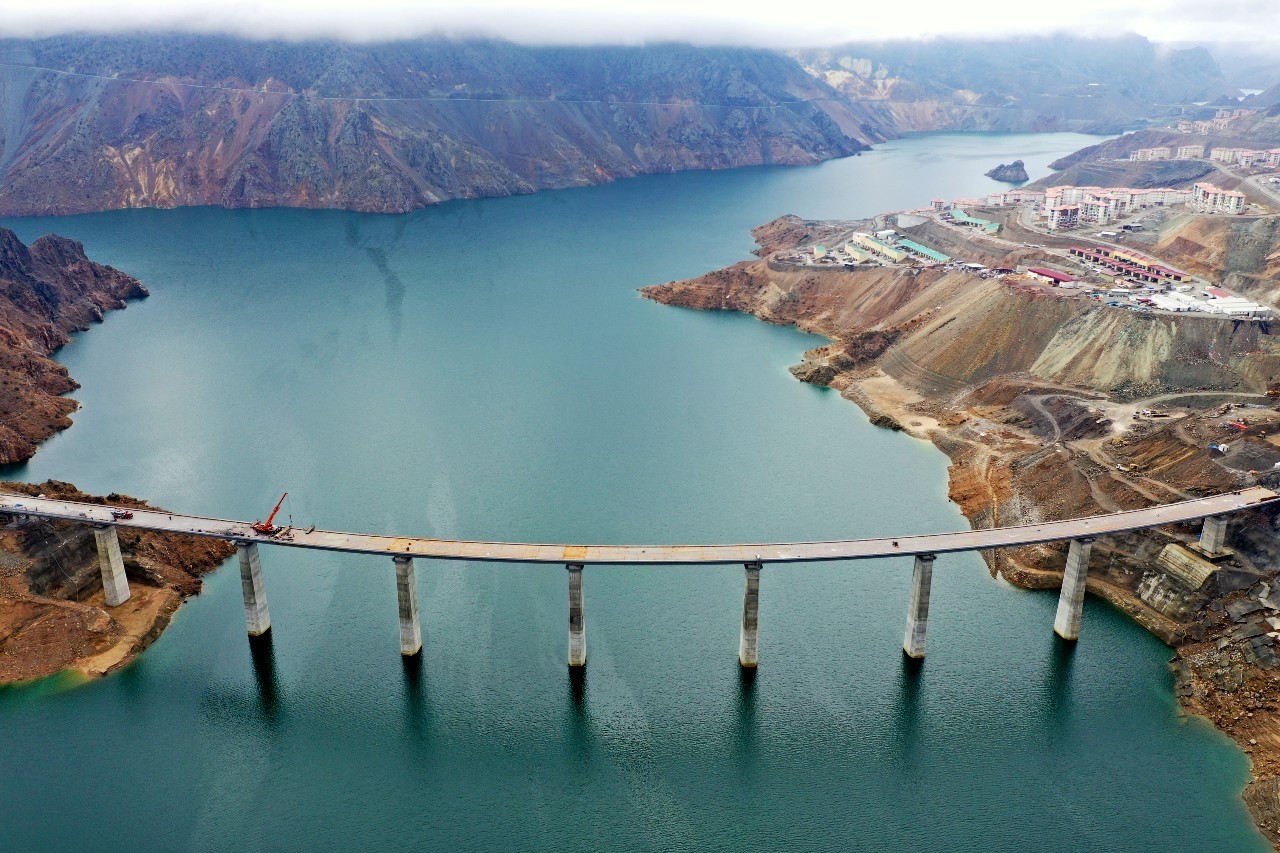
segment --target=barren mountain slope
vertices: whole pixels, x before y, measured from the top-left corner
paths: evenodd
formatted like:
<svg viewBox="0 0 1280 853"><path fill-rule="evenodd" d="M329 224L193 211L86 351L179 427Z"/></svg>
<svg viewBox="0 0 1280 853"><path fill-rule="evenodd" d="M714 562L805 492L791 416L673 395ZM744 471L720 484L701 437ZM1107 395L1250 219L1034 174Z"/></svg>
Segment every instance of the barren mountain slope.
<svg viewBox="0 0 1280 853"><path fill-rule="evenodd" d="M495 196L603 182L644 173L763 164L810 164L865 148L842 131L818 102L839 97L787 58L771 51L667 45L650 47L533 48L498 42L405 42L368 46L327 43L262 43L213 37L159 36L0 42L0 214L66 213L119 207L196 205L341 207L371 211L405 211L447 199ZM846 124L858 122L836 109Z"/></svg>

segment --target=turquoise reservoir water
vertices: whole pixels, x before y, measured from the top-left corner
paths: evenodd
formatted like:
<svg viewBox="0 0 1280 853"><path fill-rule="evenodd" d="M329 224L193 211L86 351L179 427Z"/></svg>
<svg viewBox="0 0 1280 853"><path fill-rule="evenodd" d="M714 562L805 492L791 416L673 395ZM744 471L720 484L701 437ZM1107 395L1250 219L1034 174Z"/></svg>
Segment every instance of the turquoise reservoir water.
<svg viewBox="0 0 1280 853"><path fill-rule="evenodd" d="M1079 648L1068 652L1052 638L1053 595L1022 592L990 580L977 557L942 557L936 570L928 661L917 675L905 671L900 650L910 565L905 561L765 567L761 593L761 671L752 685L741 682L736 662L742 569L588 567L585 578L590 665L578 690L566 674L566 576L562 567L418 563L425 655L417 667L401 663L391 561L269 549L262 553L274 624L271 648L249 653L234 566L219 570L142 659L117 675L72 690L57 680L0 692L0 824L4 849L232 849L1265 850L1237 796L1248 775L1245 758L1206 724L1179 719L1163 646L1104 604L1089 601ZM76 424L9 477L67 479L92 492L124 491L185 512L260 517L285 488L294 524L463 537L614 542L738 541L856 536L963 528L963 517L945 500L946 458L926 444L872 427L850 402L793 380L785 369L820 340L742 316L681 311L640 300L635 287L698 274L748 257L750 227L784 213L846 218L994 188L982 171L1020 157L1033 173L1090 138L1053 136L921 136L822 167L656 176L590 189L448 205L399 217L288 210L136 211L4 222L28 239L53 230L83 240L91 255L140 276L154 294L79 338L61 356L82 386Z"/></svg>

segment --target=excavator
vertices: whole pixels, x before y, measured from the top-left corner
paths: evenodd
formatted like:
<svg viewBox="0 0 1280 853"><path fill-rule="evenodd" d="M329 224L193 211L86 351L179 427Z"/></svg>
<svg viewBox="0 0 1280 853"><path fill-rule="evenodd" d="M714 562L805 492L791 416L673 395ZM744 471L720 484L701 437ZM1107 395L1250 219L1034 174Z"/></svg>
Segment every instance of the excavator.
<svg viewBox="0 0 1280 853"><path fill-rule="evenodd" d="M288 494L286 491L277 503L272 511L265 521L259 522L255 521L251 526L251 530L264 535L273 536L281 531L281 528L273 524L274 519Z"/></svg>

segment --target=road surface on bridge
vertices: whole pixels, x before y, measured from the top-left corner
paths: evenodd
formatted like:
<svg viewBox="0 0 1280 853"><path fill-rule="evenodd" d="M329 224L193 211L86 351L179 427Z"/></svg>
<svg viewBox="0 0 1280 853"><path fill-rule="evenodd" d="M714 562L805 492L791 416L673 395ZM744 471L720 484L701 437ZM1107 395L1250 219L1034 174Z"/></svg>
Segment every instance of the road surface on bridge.
<svg viewBox="0 0 1280 853"><path fill-rule="evenodd" d="M1219 495L1112 514L1020 526L897 537L789 543L698 545L579 545L468 541L353 533L290 527L273 536L255 533L248 522L169 513L131 507L132 519L113 519L112 507L0 493L0 512L77 522L274 545L363 554L450 560L506 562L671 565L799 562L866 559L908 555L948 553L1017 546L1092 537L1197 520L1271 502L1280 497L1269 489L1255 487Z"/></svg>

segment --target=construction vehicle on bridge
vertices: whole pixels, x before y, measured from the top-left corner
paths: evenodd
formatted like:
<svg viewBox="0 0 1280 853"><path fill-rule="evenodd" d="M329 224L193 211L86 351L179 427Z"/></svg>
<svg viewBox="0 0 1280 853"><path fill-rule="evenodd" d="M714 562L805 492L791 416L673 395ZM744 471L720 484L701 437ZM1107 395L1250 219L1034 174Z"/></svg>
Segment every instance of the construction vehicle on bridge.
<svg viewBox="0 0 1280 853"><path fill-rule="evenodd" d="M265 521L261 522L256 521L251 525L251 529L256 532L264 535L273 536L281 531L281 528L273 524L274 519L288 494L286 491L277 503L272 511Z"/></svg>

